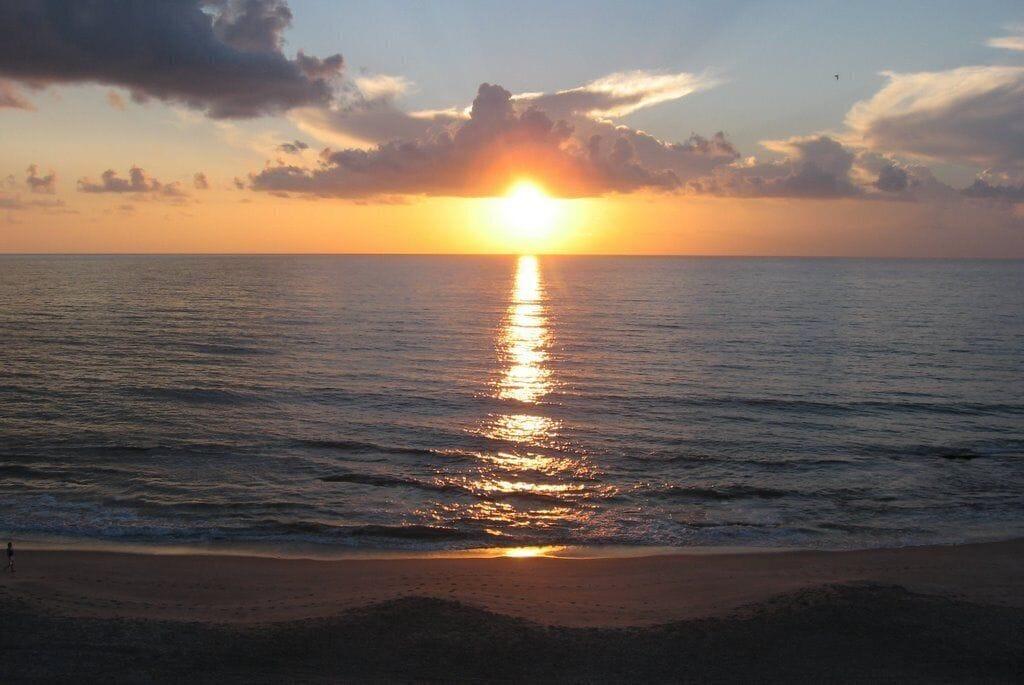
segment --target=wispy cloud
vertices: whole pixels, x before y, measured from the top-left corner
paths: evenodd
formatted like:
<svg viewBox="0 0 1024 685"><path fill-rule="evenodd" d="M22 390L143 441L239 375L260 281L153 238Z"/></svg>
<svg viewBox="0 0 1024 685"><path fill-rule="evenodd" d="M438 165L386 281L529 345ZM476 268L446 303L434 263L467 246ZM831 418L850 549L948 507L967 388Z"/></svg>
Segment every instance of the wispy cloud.
<svg viewBox="0 0 1024 685"><path fill-rule="evenodd" d="M1024 25L1018 24L1007 25L1006 28L1010 35L992 38L987 41L987 45L995 48L1019 51L1024 51Z"/></svg>
<svg viewBox="0 0 1024 685"><path fill-rule="evenodd" d="M572 114L609 118L620 118L644 108L679 99L719 85L722 81L706 74L700 75L686 72L674 73L663 73L640 70L613 73L590 82L585 85L548 94L540 93L529 93L516 96L517 101L534 105L555 117L562 117Z"/></svg>
<svg viewBox="0 0 1024 685"><path fill-rule="evenodd" d="M850 141L870 149L954 163L1001 168L1019 168L1024 165L1024 73L1024 66L969 66L946 71L909 73L884 72L889 82L871 98L856 104L846 117Z"/></svg>

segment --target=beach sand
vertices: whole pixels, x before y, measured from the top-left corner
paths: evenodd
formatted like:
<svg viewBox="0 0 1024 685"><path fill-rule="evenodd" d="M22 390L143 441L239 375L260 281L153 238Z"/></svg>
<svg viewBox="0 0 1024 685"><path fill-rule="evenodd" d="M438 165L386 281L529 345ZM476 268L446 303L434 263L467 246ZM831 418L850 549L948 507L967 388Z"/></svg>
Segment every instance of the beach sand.
<svg viewBox="0 0 1024 685"><path fill-rule="evenodd" d="M1024 673L1024 541L861 551L686 555L584 559L530 558L452 558L307 560L232 556L19 550L17 574L0 579L3 617L1 680L75 676L122 680L268 680L407 679L700 680L819 678L849 680L871 677L1013 680Z"/></svg>

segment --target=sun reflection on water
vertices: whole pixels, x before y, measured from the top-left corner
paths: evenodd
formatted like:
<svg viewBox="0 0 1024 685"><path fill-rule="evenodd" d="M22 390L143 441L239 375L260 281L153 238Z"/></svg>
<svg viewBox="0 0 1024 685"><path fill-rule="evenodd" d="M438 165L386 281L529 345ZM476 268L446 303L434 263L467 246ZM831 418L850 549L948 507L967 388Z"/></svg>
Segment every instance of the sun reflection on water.
<svg viewBox="0 0 1024 685"><path fill-rule="evenodd" d="M437 501L429 515L435 524L464 526L481 531L497 541L506 538L510 543L571 537L572 529L589 523L599 499L614 495L614 488L596 485L597 471L586 456L560 435L563 422L549 415L557 404L545 400L558 388L551 370L552 337L544 284L538 258L524 255L517 260L507 308L495 337L499 367L492 394L506 409L489 415L467 430L485 439L492 446L474 454L474 464L443 474L436 485L473 496L474 501ZM501 553L511 556L541 556L558 547L517 547Z"/></svg>
<svg viewBox="0 0 1024 685"><path fill-rule="evenodd" d="M532 404L537 402L551 391L550 372L546 365L550 343L543 303L543 288L536 256L521 256L518 261L514 286L510 303L500 341L507 366L499 384L498 397Z"/></svg>
<svg viewBox="0 0 1024 685"><path fill-rule="evenodd" d="M506 557L517 558L529 558L551 556L567 548L564 546L558 546L551 545L547 546L530 546L505 548L501 550L501 555Z"/></svg>

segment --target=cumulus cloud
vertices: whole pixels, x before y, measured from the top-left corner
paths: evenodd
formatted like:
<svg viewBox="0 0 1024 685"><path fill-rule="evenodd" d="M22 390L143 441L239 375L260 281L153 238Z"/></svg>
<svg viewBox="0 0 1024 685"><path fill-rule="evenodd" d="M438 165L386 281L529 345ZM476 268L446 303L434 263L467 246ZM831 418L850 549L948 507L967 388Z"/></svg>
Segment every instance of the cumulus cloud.
<svg viewBox="0 0 1024 685"><path fill-rule="evenodd" d="M193 187L198 190L205 190L209 189L209 182L207 177L205 173L201 172L196 172L193 177Z"/></svg>
<svg viewBox="0 0 1024 685"><path fill-rule="evenodd" d="M992 183L984 178L977 178L972 185L962 191L966 197L1013 203L1019 203L1024 202L1024 183L1018 184L1004 184Z"/></svg>
<svg viewBox="0 0 1024 685"><path fill-rule="evenodd" d="M417 139L430 136L466 120L469 114L468 106L406 112L398 106L397 100L414 86L403 77L379 74L360 76L347 85L343 98L335 106L298 109L292 115L297 125L310 134L333 145L364 148L397 140ZM580 124L596 125L600 121L621 117L646 107L677 99L712 87L719 82L709 76L686 73L662 73L637 70L611 74L581 86L550 93L521 93L512 96L516 110L539 109L554 121L565 120L580 129ZM589 131L578 136L581 141L597 131Z"/></svg>
<svg viewBox="0 0 1024 685"><path fill-rule="evenodd" d="M292 60L282 52L282 33L291 23L291 12L282 0L179 0L172 2L141 0L70 2L63 0L38 0L34 2L0 2L0 76L38 86L63 83L99 83L127 88L136 100L154 99L183 104L217 118L250 117L303 106L328 104L333 96L333 79L340 73L343 63L340 54L322 59L299 53Z"/></svg>
<svg viewBox="0 0 1024 685"><path fill-rule="evenodd" d="M851 181L861 187L865 195L889 199L931 201L940 200L949 201L958 199L959 195L955 189L937 179L927 166L903 162L890 155L866 150L857 150L854 165L850 175Z"/></svg>
<svg viewBox="0 0 1024 685"><path fill-rule="evenodd" d="M147 194L172 198L181 198L187 195L178 181L166 184L150 176L141 168L133 166L130 170L127 178L120 177L114 169L108 169L101 174L100 180L95 182L87 178L78 179L78 191L88 193L141 194Z"/></svg>
<svg viewBox="0 0 1024 685"><path fill-rule="evenodd" d="M877 178L873 184L876 188L882 191L896 193L904 191L908 187L909 181L909 175L906 170L890 163L880 170Z"/></svg>
<svg viewBox="0 0 1024 685"><path fill-rule="evenodd" d="M282 48L284 30L290 26L293 17L289 7L281 0L244 0L233 2L221 0L206 3L220 10L213 23L213 28L216 35L226 43L240 50L248 52L279 52Z"/></svg>
<svg viewBox="0 0 1024 685"><path fill-rule="evenodd" d="M56 174L52 171L48 174L40 177L37 165L33 164L26 169L26 183L32 193L36 193L53 194L56 189Z"/></svg>
<svg viewBox="0 0 1024 685"><path fill-rule="evenodd" d="M699 193L752 197L796 197L819 198L849 197L860 195L862 190L850 180L856 154L836 140L828 136L801 137L780 141L770 141L764 144L771 150L784 155L783 159L775 161L758 161L752 158L723 167L710 177L699 179L690 184L690 189Z"/></svg>
<svg viewBox="0 0 1024 685"><path fill-rule="evenodd" d="M603 118L614 113L630 111L695 91L696 85L677 76L640 79L641 72L632 72L629 86L627 75L617 74L568 92L514 96L499 85L482 84L468 112L456 110L410 113L399 110L394 99L404 90L390 81L374 81L371 98L357 86L344 107L298 112L306 127L339 135L343 141L375 141L375 145L323 151L318 166L308 168L290 164L273 165L250 177L256 190L359 198L401 194L484 196L499 194L517 177L526 176L541 182L555 195L576 196L650 189L670 190L737 158L738 154L721 132L710 138L694 135L684 142L670 143ZM595 96L581 97L583 89Z"/></svg>
<svg viewBox="0 0 1024 685"><path fill-rule="evenodd" d="M947 71L900 74L886 71L888 83L870 99L856 104L847 115L846 123L850 130L849 141L873 150L956 163L1001 169L1024 168L1024 66L977 66L959 68Z"/></svg>
<svg viewBox="0 0 1024 685"><path fill-rule="evenodd" d="M717 168L711 175L689 182L688 190L695 193L737 197L834 198L854 198L914 201L919 200L954 200L961 197L954 189L938 180L927 167L916 164L906 164L889 155L850 146L830 135L821 134L762 143L767 149L782 156L778 159L761 160L751 157Z"/></svg>

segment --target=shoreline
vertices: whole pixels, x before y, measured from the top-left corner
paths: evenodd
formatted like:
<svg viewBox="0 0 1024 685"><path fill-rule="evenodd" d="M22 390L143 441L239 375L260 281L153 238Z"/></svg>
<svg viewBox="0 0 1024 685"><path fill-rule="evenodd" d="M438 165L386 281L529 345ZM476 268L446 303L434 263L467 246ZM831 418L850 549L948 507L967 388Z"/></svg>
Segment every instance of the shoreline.
<svg viewBox="0 0 1024 685"><path fill-rule="evenodd" d="M210 543L127 542L115 540L91 538L65 538L45 536L22 538L8 534L0 540L14 540L17 550L41 552L88 552L150 556L199 556L311 561L452 559L531 558L574 559L578 560L705 556L766 555L797 553L857 553L890 550L910 550L924 548L944 548L1019 542L1024 544L1024 537L1015 535L951 542L910 542L906 544L859 547L841 547L705 545L686 546L646 545L595 545L555 544L479 547L446 549L349 547L315 543L265 543L221 541Z"/></svg>
<svg viewBox="0 0 1024 685"><path fill-rule="evenodd" d="M681 620L719 616L778 595L829 585L876 583L901 586L912 592L965 599L973 602L1024 608L1024 539L1001 542L849 551L802 551L584 558L543 557L457 557L306 559L207 554L144 554L120 551L56 551L18 547L16 575L0 577L0 589L8 597L24 600L46 611L75 616L237 623L285 621L327 617L377 603L412 597L442 598L546 625L585 627L651 626Z"/></svg>

